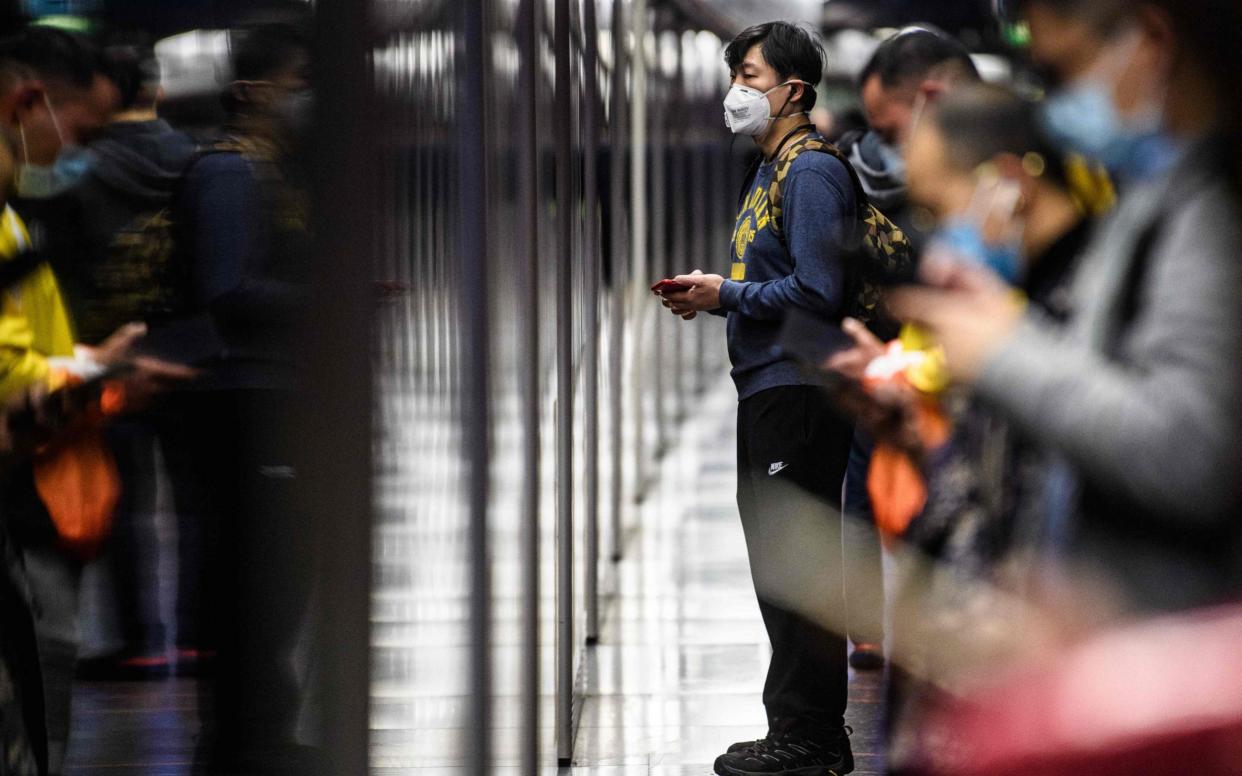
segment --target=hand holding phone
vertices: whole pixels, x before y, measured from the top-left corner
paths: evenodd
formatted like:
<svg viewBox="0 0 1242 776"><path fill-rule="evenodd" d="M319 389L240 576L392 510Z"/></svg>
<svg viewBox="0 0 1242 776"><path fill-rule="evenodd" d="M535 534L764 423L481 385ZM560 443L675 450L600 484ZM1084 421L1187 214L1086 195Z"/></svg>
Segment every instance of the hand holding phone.
<svg viewBox="0 0 1242 776"><path fill-rule="evenodd" d="M651 288L651 291L658 296L663 296L668 293L680 293L691 290L692 286L680 283L670 279L663 279L654 284Z"/></svg>

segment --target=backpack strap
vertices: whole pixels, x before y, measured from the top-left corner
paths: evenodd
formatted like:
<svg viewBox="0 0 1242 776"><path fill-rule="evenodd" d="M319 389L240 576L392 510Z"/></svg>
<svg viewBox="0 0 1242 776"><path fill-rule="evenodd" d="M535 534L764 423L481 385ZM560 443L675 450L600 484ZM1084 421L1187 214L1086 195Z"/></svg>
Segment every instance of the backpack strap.
<svg viewBox="0 0 1242 776"><path fill-rule="evenodd" d="M738 197L738 208L741 209L750 193L750 188L764 161L764 157L760 152L748 168L744 178L744 182ZM786 134L777 145L776 155L779 156L793 137L802 132L815 132L815 124L808 122L797 126L790 130Z"/></svg>
<svg viewBox="0 0 1242 776"><path fill-rule="evenodd" d="M843 164L850 177L855 197L855 221L860 220L869 208L870 202L860 178L850 162L836 146L810 133L789 144L781 151L776 172L769 190L769 205L772 214L771 225L774 232L783 242L784 238L781 226L781 217L783 213L783 188L795 161L805 151L824 153L837 159Z"/></svg>
<svg viewBox="0 0 1242 776"><path fill-rule="evenodd" d="M1141 312L1142 301L1142 292L1149 278L1153 255L1157 241L1165 225L1166 217L1162 214L1144 228L1135 244L1132 253L1132 261L1127 269L1115 307L1116 318L1112 327L1112 340L1107 347L1105 353L1111 360L1120 357L1120 344L1117 334L1133 323Z"/></svg>

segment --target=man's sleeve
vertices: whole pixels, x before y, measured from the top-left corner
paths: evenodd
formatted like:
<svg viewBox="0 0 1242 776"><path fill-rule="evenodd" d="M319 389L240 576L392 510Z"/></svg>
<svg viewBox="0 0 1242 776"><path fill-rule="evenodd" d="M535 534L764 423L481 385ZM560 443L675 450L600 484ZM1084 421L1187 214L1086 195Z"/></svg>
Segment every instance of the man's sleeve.
<svg viewBox="0 0 1242 776"><path fill-rule="evenodd" d="M1236 297L1242 274L1236 255L1240 241L1225 192L1215 198L1206 195L1175 220L1154 253L1143 308L1131 327L1136 339L1131 357L1123 364L1069 340L1032 320L1025 321L1006 345L989 359L976 386L979 395L1003 411L1039 443L1059 450L1091 481L1146 507L1144 519L1165 519L1177 525L1217 520L1241 493L1237 448L1242 437L1238 365L1242 364L1242 318Z"/></svg>
<svg viewBox="0 0 1242 776"><path fill-rule="evenodd" d="M242 322L257 322L287 315L298 297L296 289L290 284L264 278L259 273L263 260L263 209L257 185L245 161L233 154L217 154L203 159L192 172L187 185L188 205L192 212L194 252L193 278L197 300L218 314Z"/></svg>
<svg viewBox="0 0 1242 776"><path fill-rule="evenodd" d="M785 184L782 228L794 267L793 274L776 280L761 282L725 281L721 289L721 306L726 311L735 311L753 319L776 320L783 318L787 310L797 307L830 319L840 314L844 297L845 271L841 247L855 220L856 205L849 173L838 159L822 153L807 153L798 159Z"/></svg>
<svg viewBox="0 0 1242 776"><path fill-rule="evenodd" d="M33 346L33 334L28 320L23 314L7 309L0 313L0 400L7 400L26 387L49 379L49 364L46 356L36 351Z"/></svg>

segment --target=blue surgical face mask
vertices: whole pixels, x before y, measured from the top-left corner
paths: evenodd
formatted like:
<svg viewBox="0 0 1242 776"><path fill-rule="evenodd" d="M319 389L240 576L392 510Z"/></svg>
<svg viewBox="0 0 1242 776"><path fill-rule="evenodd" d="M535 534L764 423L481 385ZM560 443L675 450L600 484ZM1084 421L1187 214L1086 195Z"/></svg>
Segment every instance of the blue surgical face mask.
<svg viewBox="0 0 1242 776"><path fill-rule="evenodd" d="M990 245L985 241L980 227L966 220L956 220L946 224L932 235L929 250L944 251L961 260L984 266L1001 276L1011 286L1020 280L1022 269L1020 244L1011 240L999 245Z"/></svg>
<svg viewBox="0 0 1242 776"><path fill-rule="evenodd" d="M955 259L986 267L998 275L1011 285L1016 285L1023 275L1022 242L1024 223L1018 213L1021 196L1017 183L1000 177L985 176L977 185L966 213L950 219L930 237L928 251L945 254ZM1004 229L1005 237L997 242L990 242L984 238L984 224L999 223Z"/></svg>
<svg viewBox="0 0 1242 776"><path fill-rule="evenodd" d="M92 166L92 155L85 149L78 146L67 146L60 151L53 165L36 165L27 163L21 166L17 174L17 191L19 196L26 199L51 199L75 188L90 173Z"/></svg>
<svg viewBox="0 0 1242 776"><path fill-rule="evenodd" d="M301 134L306 131L312 121L314 108L314 95L310 89L306 88L288 94L281 98L276 107L276 111L287 128L295 133Z"/></svg>
<svg viewBox="0 0 1242 776"><path fill-rule="evenodd" d="M73 189L90 173L93 163L93 157L87 149L67 143L56 113L45 93L44 100L61 143L61 148L55 161L50 165L38 165L30 163L24 127L19 124L20 136L24 161L19 167L16 178L18 196L27 199L51 199Z"/></svg>
<svg viewBox="0 0 1242 776"><path fill-rule="evenodd" d="M1120 69L1115 63L1106 73L1088 76L1047 99L1042 110L1044 126L1052 138L1068 148L1102 164L1109 170L1125 178L1143 180L1156 176L1170 168L1178 160L1179 146L1164 130L1161 105L1153 103L1133 117L1122 116L1113 100L1115 72ZM1119 51L1125 56L1115 62L1124 67L1135 46L1128 45Z"/></svg>
<svg viewBox="0 0 1242 776"><path fill-rule="evenodd" d="M885 142L881 142L877 144L877 153L883 161L884 167L883 172L894 178L904 180L906 172L906 166L905 159L900 150Z"/></svg>

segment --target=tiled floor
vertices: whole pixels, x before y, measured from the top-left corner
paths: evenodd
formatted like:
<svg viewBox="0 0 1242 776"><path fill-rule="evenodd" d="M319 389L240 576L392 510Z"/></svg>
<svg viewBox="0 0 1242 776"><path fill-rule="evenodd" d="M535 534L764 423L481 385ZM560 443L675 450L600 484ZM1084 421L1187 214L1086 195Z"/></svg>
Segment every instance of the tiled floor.
<svg viewBox="0 0 1242 776"><path fill-rule="evenodd" d="M725 380L694 407L658 470L650 495L632 518L625 559L607 572L607 601L600 643L586 651L582 668L586 691L570 774L611 776L709 774L712 761L731 742L760 736L765 725L760 696L769 650L751 585L741 529L734 503L734 391ZM461 584L465 566L453 498L428 499L428 483L448 490L456 474L436 475L437 468L452 467L451 439L446 436L438 455L415 476L396 475L400 487L379 490L379 508L398 512L381 518L377 565L373 758L375 775L458 776L470 737L462 729L469 704L465 695L466 603ZM83 684L78 687L70 774L187 774L197 725L193 683L180 680L154 683ZM497 596L497 623L493 641L498 687L495 711L497 773L516 776L520 706L513 698L520 669L519 629L502 585ZM879 735L883 678L873 674L851 674L849 721L858 775L882 774ZM552 751L551 651L547 649L543 669L545 695L541 723L548 761ZM513 536L499 534L496 564L502 579L512 563ZM545 579L545 644L553 643L552 583ZM409 428L409 418L393 418L395 428Z"/></svg>
<svg viewBox="0 0 1242 776"><path fill-rule="evenodd" d="M762 735L765 719L760 698L769 649L750 581L743 537L734 502L734 394L728 386L709 395L683 430L680 446L673 449L662 467L661 476L641 514L642 531L634 536L627 556L618 569L618 594L608 610L600 644L588 656L586 701L575 749L575 772L592 773L708 774L714 759L730 743ZM851 675L849 721L858 774L882 773L879 739L882 681L875 672Z"/></svg>

